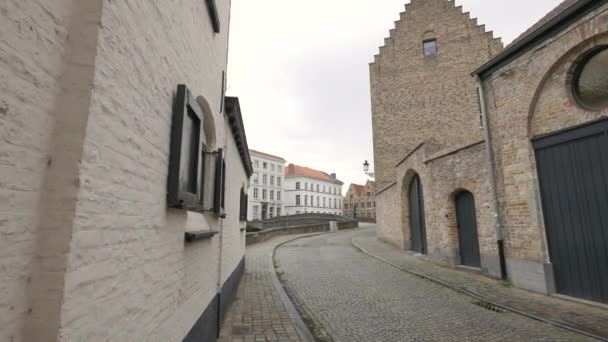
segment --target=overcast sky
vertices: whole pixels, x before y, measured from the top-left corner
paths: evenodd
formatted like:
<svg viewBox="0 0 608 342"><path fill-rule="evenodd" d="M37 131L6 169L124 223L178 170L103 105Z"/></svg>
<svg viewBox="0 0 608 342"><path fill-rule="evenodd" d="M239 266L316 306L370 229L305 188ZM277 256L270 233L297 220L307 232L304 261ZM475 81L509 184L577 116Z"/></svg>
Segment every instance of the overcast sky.
<svg viewBox="0 0 608 342"><path fill-rule="evenodd" d="M362 164L366 159L373 163L373 151L368 66L404 8L405 0L232 0L232 6L227 94L240 98L249 146L253 149L280 156L293 163L318 169L330 173L335 172L345 184L344 193L351 182L363 184L367 178L362 171ZM558 4L561 0L461 0L456 3L462 6L507 44Z"/></svg>

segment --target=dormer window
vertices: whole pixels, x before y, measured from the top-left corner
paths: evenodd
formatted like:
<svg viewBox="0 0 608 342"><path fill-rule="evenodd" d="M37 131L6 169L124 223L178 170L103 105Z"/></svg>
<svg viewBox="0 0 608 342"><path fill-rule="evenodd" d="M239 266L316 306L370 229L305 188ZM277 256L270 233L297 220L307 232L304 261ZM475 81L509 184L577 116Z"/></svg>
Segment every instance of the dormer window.
<svg viewBox="0 0 608 342"><path fill-rule="evenodd" d="M433 39L428 39L423 41L423 53L425 57L429 57L436 56L437 54L437 41L434 37Z"/></svg>

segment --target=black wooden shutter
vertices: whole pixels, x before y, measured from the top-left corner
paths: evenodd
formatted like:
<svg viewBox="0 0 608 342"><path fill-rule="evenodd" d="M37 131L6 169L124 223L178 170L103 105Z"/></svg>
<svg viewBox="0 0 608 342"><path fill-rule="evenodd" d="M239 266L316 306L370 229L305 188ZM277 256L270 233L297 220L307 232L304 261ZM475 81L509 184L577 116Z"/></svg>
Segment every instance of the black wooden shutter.
<svg viewBox="0 0 608 342"><path fill-rule="evenodd" d="M223 164L224 166L223 159L223 150L220 148L217 153L215 169L214 196L214 202L213 209L215 214L220 214L223 200L222 196L223 184Z"/></svg>
<svg viewBox="0 0 608 342"><path fill-rule="evenodd" d="M222 164L221 171L221 197L221 208L224 209L225 207L225 187L226 181L225 183L226 173L226 165L224 160L222 157L221 162L221 166Z"/></svg>

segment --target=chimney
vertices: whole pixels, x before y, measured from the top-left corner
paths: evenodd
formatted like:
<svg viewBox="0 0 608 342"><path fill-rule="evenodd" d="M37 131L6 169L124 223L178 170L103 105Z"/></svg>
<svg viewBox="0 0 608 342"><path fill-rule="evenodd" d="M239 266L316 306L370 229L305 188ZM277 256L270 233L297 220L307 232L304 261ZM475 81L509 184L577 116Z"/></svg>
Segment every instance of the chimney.
<svg viewBox="0 0 608 342"><path fill-rule="evenodd" d="M295 174L295 165L293 164L289 164L288 169L288 173L286 174L291 175Z"/></svg>
<svg viewBox="0 0 608 342"><path fill-rule="evenodd" d="M336 178L337 180L337 174L336 173L332 173L331 176L331 178L335 180Z"/></svg>

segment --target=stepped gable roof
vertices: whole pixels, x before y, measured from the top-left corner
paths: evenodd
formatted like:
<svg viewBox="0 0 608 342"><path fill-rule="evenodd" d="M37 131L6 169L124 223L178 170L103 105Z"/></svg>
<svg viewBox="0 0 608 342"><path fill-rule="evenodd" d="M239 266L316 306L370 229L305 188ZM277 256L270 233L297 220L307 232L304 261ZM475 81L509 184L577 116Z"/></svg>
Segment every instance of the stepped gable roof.
<svg viewBox="0 0 608 342"><path fill-rule="evenodd" d="M486 76L532 48L545 40L559 32L595 9L608 2L608 0L564 0L556 7L548 13L523 33L497 55L473 72L473 75Z"/></svg>
<svg viewBox="0 0 608 342"><path fill-rule="evenodd" d="M270 159L274 159L274 160L286 162L286 161L284 158L274 155L262 152L256 150L250 149L250 154L254 155L258 155L258 156Z"/></svg>
<svg viewBox="0 0 608 342"><path fill-rule="evenodd" d="M310 168L297 165L293 164L289 164L289 166L285 168L285 177L304 177L332 183L339 185L343 185L344 183L337 179L334 174L331 175L321 171Z"/></svg>

